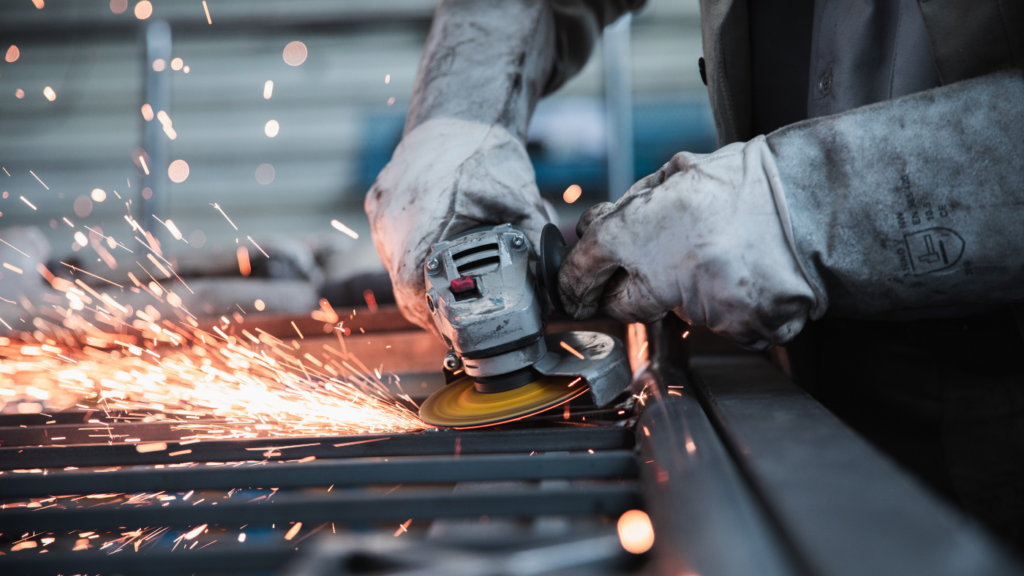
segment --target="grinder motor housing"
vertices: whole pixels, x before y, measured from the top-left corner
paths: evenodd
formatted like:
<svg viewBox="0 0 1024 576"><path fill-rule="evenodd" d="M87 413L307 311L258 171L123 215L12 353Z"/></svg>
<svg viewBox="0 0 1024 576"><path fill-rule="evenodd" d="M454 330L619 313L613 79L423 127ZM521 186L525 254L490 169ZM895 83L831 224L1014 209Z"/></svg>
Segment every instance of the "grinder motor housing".
<svg viewBox="0 0 1024 576"><path fill-rule="evenodd" d="M434 244L425 264L426 300L436 326L450 349L445 359L445 368L454 373L461 368L473 379L476 391L484 395L515 389L535 381L542 376L581 376L586 379L595 402L600 406L610 403L628 386L630 379L628 360L622 343L611 335L594 332L573 332L544 336L548 315L548 294L555 303L559 299L552 285L566 248L556 226L549 224L543 230L540 250L536 252L521 228L508 224L477 228L452 239ZM581 355L583 359L565 349L566 345Z"/></svg>

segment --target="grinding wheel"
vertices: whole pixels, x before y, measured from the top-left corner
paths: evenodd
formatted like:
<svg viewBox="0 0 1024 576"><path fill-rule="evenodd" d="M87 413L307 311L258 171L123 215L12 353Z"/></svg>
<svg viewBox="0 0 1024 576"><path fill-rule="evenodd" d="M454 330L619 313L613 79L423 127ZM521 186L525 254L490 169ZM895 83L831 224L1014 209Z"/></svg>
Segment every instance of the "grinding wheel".
<svg viewBox="0 0 1024 576"><path fill-rule="evenodd" d="M449 384L426 399L420 408L420 416L425 422L437 426L457 428L468 428L492 425L524 418L561 405L586 392L588 387L583 379L553 376L545 376L533 382L512 390L494 393L480 393L475 389L473 378L464 377Z"/></svg>

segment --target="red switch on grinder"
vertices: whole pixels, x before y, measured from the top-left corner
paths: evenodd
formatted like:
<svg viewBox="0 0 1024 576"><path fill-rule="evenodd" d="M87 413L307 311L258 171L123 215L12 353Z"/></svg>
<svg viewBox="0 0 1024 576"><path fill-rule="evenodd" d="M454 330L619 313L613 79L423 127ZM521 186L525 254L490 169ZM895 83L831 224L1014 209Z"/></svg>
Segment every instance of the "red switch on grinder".
<svg viewBox="0 0 1024 576"><path fill-rule="evenodd" d="M462 277L452 280L450 284L450 289L453 294L461 294L472 291L476 289L476 284L474 278L470 276L462 276Z"/></svg>

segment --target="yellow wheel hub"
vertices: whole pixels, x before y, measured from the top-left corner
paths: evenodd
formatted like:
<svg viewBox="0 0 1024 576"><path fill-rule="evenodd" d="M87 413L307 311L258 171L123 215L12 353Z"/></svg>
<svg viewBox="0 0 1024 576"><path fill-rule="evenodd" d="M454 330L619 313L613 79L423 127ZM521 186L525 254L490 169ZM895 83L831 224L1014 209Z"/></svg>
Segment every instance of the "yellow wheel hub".
<svg viewBox="0 0 1024 576"><path fill-rule="evenodd" d="M583 379L552 376L543 376L538 380L509 391L485 394L476 391L472 377L464 377L447 385L427 398L420 408L420 416L425 422L437 426L459 428L466 428L493 425L524 418L563 404L587 391L588 387Z"/></svg>

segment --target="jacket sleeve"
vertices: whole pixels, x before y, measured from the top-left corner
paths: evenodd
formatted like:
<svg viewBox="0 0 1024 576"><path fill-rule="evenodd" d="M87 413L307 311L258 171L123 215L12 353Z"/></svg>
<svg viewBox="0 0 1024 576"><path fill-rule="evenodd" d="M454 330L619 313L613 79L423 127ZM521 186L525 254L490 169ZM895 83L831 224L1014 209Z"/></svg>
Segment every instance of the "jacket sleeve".
<svg viewBox="0 0 1024 576"><path fill-rule="evenodd" d="M835 115L796 123L766 137L775 157L791 222L790 240L809 275L826 293L832 314L899 319L901 312L922 309L970 309L1024 300L1024 77L1019 69L992 74Z"/></svg>
<svg viewBox="0 0 1024 576"><path fill-rule="evenodd" d="M601 30L629 9L639 7L644 0L444 0L437 9L419 66L405 129L406 133L429 119L446 117L502 126L523 140L536 102L542 96L555 90L583 67Z"/></svg>

